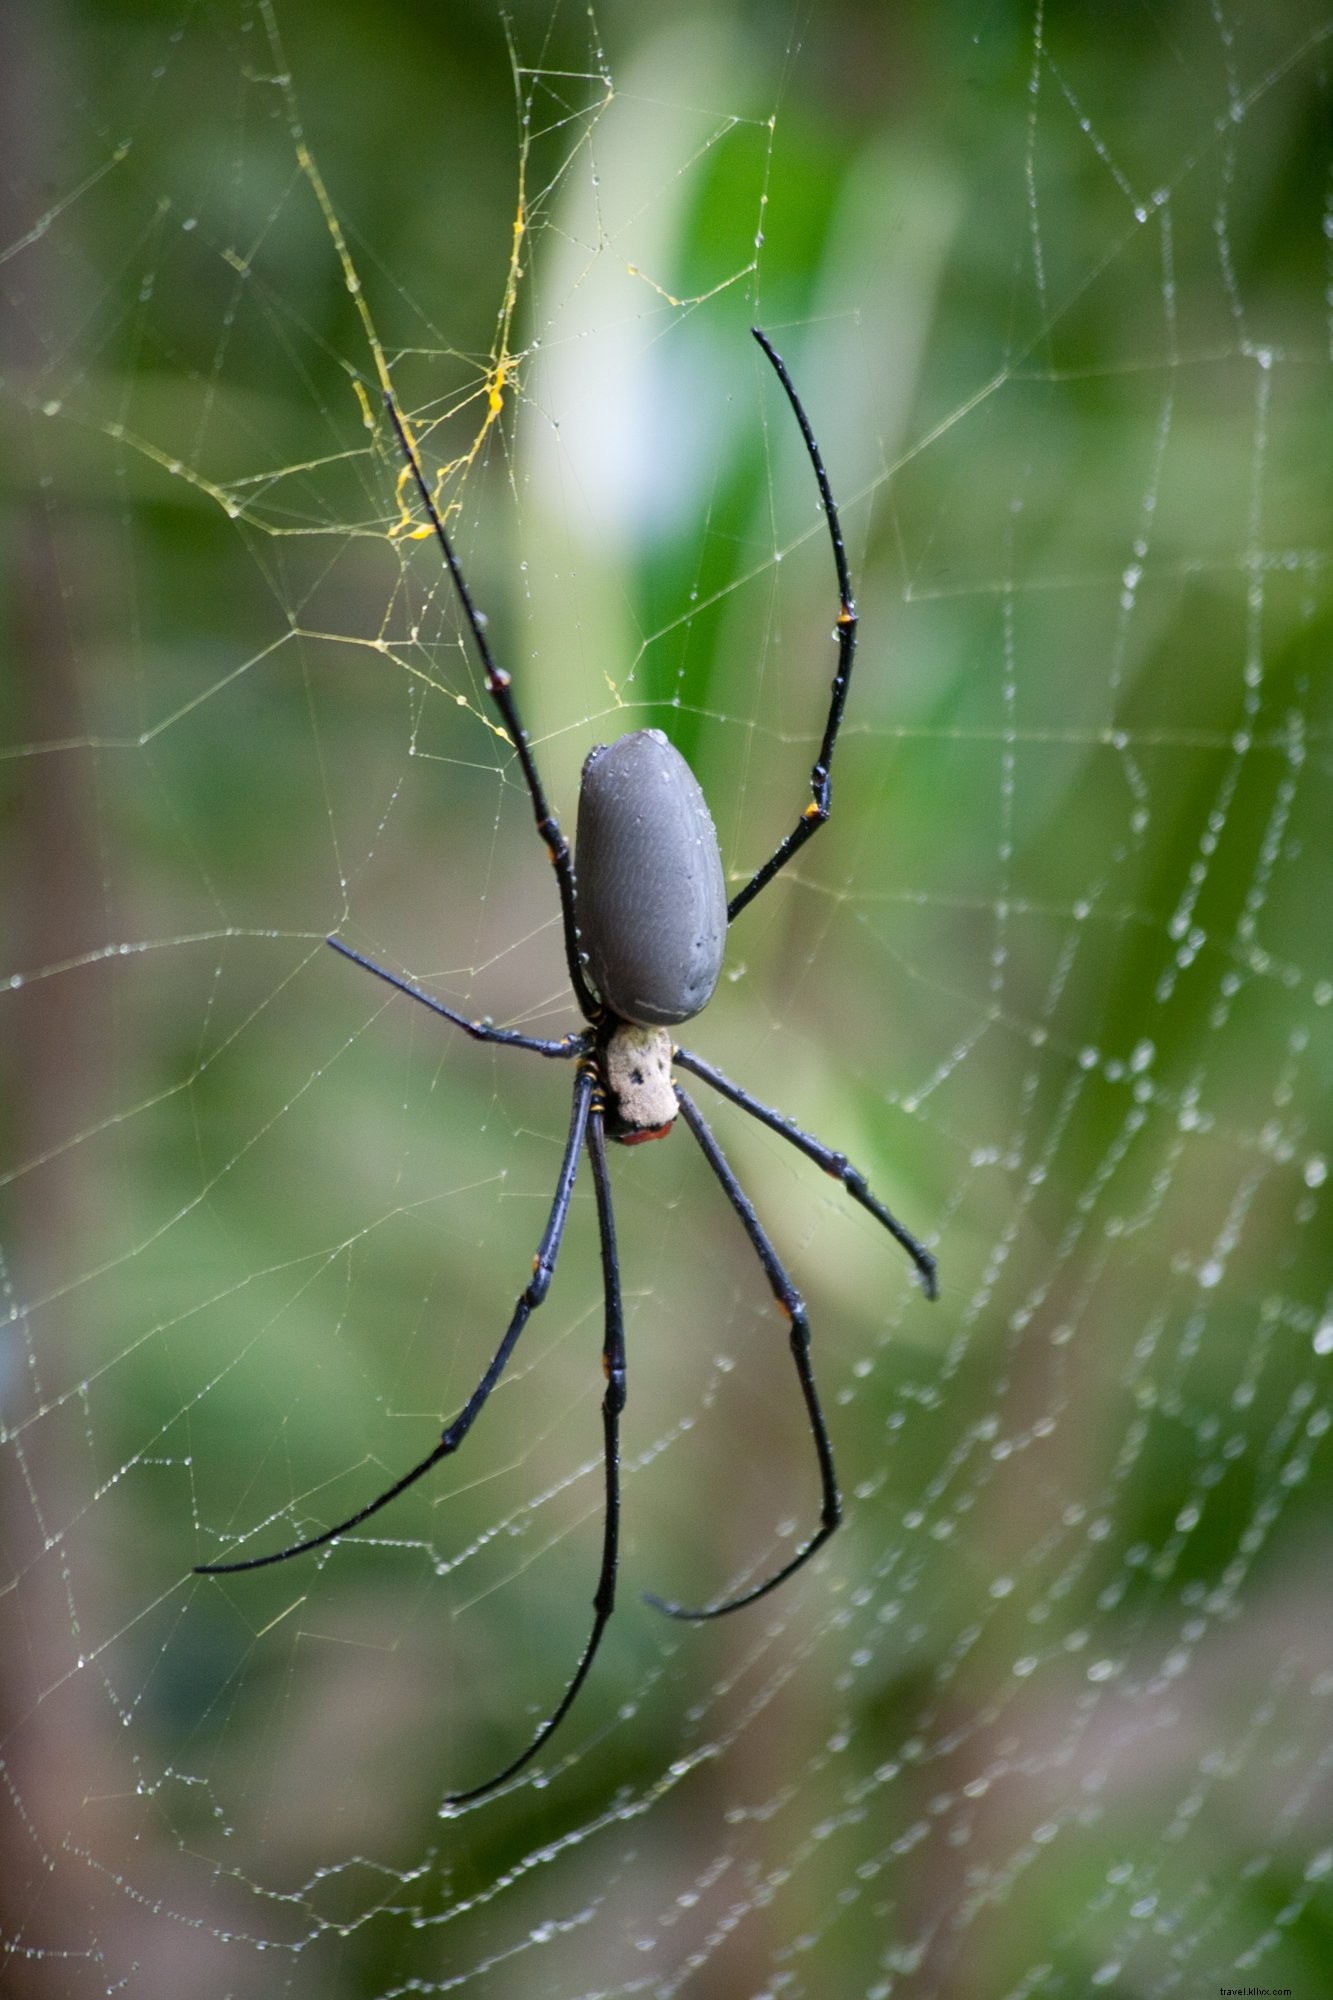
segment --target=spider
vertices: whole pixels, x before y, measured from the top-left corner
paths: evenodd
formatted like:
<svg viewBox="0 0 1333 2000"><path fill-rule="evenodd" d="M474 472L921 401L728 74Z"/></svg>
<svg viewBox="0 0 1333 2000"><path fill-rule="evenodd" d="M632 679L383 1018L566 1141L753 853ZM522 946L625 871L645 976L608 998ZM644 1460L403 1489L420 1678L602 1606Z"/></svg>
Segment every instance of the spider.
<svg viewBox="0 0 1333 2000"><path fill-rule="evenodd" d="M585 1027L559 1039L541 1039L469 1018L332 936L326 941L338 952L476 1039L575 1064L571 1115L555 1192L533 1266L499 1346L472 1394L429 1453L378 1496L338 1524L269 1555L199 1565L196 1574L232 1574L276 1564L328 1544L359 1526L460 1447L499 1381L528 1320L548 1294L566 1225L581 1156L586 1146L593 1178L605 1296L602 1409L605 1497L601 1558L591 1630L567 1689L526 1747L491 1778L443 1801L449 1811L494 1792L529 1764L565 1719L588 1675L615 1604L620 1516L619 1430L627 1382L621 1287L607 1160L607 1140L630 1146L667 1136L680 1113L747 1235L790 1332L790 1347L817 1461L822 1497L819 1525L789 1559L759 1583L724 1601L693 1608L646 1593L646 1601L673 1620L700 1621L728 1615L770 1594L809 1561L840 1524L841 1504L830 1438L813 1374L806 1310L748 1198L691 1096L673 1077L673 1065L690 1073L817 1163L883 1226L911 1258L928 1298L936 1298L936 1261L875 1196L854 1164L673 1040L670 1029L702 1012L719 978L727 928L830 817L830 769L854 660L857 623L842 532L819 446L785 364L761 328L752 333L776 373L803 436L831 540L839 596L832 698L810 781L812 798L762 867L727 901L718 841L702 791L684 759L658 729L639 730L591 750L582 769L574 859L546 798L507 672L497 662L409 434L391 395L385 400L400 447L440 550L502 723L516 754L558 888L567 970Z"/></svg>

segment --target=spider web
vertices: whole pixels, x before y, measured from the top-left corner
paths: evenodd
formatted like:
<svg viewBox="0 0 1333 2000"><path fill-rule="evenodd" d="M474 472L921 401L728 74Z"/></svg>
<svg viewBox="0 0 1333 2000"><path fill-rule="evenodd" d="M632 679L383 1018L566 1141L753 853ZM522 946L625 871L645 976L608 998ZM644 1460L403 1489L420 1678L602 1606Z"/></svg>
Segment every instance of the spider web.
<svg viewBox="0 0 1333 2000"><path fill-rule="evenodd" d="M0 1409L0 1930L12 1994L1034 1995L1327 1990L1333 1675L1329 1582L1330 590L1330 18L1316 6L1157 5L1139 15L987 6L647 19L631 10L282 8L52 9L4 22L3 382L10 534L5 779ZM934 1308L874 1222L779 1140L715 1100L704 1107L809 1306L848 1520L810 1569L761 1606L703 1629L657 1619L639 1592L716 1599L777 1567L815 1522L818 1486L784 1334L744 1237L686 1137L613 1160L629 1343L621 1602L587 1688L541 1757L509 1790L451 1819L440 1803L513 1757L557 1700L587 1632L601 1518L599 1269L586 1172L552 1291L464 1452L336 1548L247 1577L196 1578L192 1564L276 1548L350 1513L426 1451L493 1353L546 1217L567 1119L567 1070L465 1041L325 949L331 931L468 1010L546 1035L572 1027L552 880L432 546L421 541L382 406L391 377L569 828L586 749L629 727L667 727L711 798L730 882L745 881L802 805L833 659L834 576L801 439L746 329L758 319L787 356L840 499L863 627L829 827L736 923L722 988L689 1044L849 1155L941 1261Z"/></svg>

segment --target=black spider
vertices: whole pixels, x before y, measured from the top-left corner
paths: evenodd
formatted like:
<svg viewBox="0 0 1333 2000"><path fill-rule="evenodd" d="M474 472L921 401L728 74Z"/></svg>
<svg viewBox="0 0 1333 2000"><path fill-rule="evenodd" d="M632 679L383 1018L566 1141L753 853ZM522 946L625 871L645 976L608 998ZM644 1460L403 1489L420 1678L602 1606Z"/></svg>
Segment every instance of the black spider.
<svg viewBox="0 0 1333 2000"><path fill-rule="evenodd" d="M764 1597L801 1567L837 1528L842 1513L832 1450L812 1371L806 1309L692 1097L672 1078L673 1063L698 1077L837 1178L907 1251L930 1298L936 1297L935 1260L877 1199L846 1159L673 1041L668 1029L698 1014L711 998L721 967L727 927L830 816L830 768L853 664L857 623L839 520L818 445L784 363L761 329L754 330L800 425L829 529L838 582L837 659L823 739L811 774L811 801L771 856L727 903L716 832L698 784L683 758L658 730L637 731L591 751L582 769L577 830L578 879L567 843L548 805L507 674L496 661L411 441L391 398L388 409L485 672L487 686L514 747L559 889L567 967L585 1028L558 1040L540 1039L467 1018L331 936L332 948L482 1041L576 1063L571 1119L552 1206L527 1285L496 1353L472 1395L429 1454L371 1502L335 1526L270 1555L197 1566L200 1574L226 1574L266 1567L331 1542L364 1522L460 1446L498 1381L533 1310L546 1298L563 1236L581 1153L587 1146L595 1190L605 1291L603 1430L605 1473L603 1548L590 1634L567 1690L527 1747L495 1776L445 1801L455 1807L496 1789L530 1762L568 1713L590 1669L615 1601L619 1518L619 1424L627 1393L620 1279L606 1156L607 1137L626 1145L667 1136L679 1110L743 1226L790 1327L790 1344L815 1449L822 1489L820 1525L794 1555L763 1582L720 1604L692 1609L649 1595L647 1601L672 1618L698 1620L722 1616Z"/></svg>

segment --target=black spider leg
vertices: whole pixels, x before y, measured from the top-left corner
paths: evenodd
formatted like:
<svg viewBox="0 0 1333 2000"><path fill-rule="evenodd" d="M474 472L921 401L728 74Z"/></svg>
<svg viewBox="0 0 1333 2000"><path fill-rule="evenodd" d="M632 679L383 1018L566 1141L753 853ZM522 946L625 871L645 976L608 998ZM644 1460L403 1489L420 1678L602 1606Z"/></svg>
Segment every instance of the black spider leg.
<svg viewBox="0 0 1333 2000"><path fill-rule="evenodd" d="M673 1050L673 1061L706 1082L725 1097L795 1147L843 1185L852 1198L875 1217L908 1254L916 1268L927 1297L934 1301L938 1295L936 1260L871 1192L864 1176L841 1153L831 1149L776 1110L761 1103L740 1086L692 1052L676 1046Z"/></svg>
<svg viewBox="0 0 1333 2000"><path fill-rule="evenodd" d="M554 1039L532 1038L514 1030L496 1028L488 1022L471 1019L452 1009L423 989L360 953L333 935L325 940L338 953L406 995L418 1001L477 1040L520 1048L553 1058L571 1059L587 1052L591 1038L585 1031Z"/></svg>
<svg viewBox="0 0 1333 2000"><path fill-rule="evenodd" d="M496 1790L532 1760L568 1714L590 1670L615 1604L620 1518L619 1455L619 1421L626 1402L626 1366L621 1290L601 1105L594 1103L587 1129L587 1142L596 1196L604 1286L605 1312L602 1364L607 1385L602 1405L605 1473L605 1500L602 1557L594 1598L594 1621L581 1657L562 1698L525 1750L499 1773L481 1785L446 1799L446 1807L460 1807Z"/></svg>
<svg viewBox="0 0 1333 2000"><path fill-rule="evenodd" d="M553 1202L533 1265L533 1278L517 1300L509 1326L487 1370L461 1412L444 1428L440 1441L429 1454L370 1503L331 1528L274 1553L246 1559L195 1566L195 1574L230 1574L269 1566L318 1548L358 1527L426 1474L434 1465L457 1450L499 1380L530 1315L544 1300L553 1276L568 1216L582 1146L585 1138L595 1074L591 1066L580 1065L575 1081L570 1125Z"/></svg>
<svg viewBox="0 0 1333 2000"><path fill-rule="evenodd" d="M840 605L836 624L837 658L829 710L820 747L810 775L812 798L794 827L746 885L730 901L727 915L729 924L831 815L830 769L845 705L856 649L857 619L842 531L822 457L811 426L783 360L759 327L751 331L774 369L797 419L815 475L832 545L837 577Z"/></svg>
<svg viewBox="0 0 1333 2000"><path fill-rule="evenodd" d="M842 1515L832 1449L813 1374L810 1356L810 1332L803 1301L788 1277L742 1188L692 1099L677 1084L676 1093L683 1114L754 1247L778 1305L790 1322L790 1344L818 1460L822 1492L820 1526L794 1556L764 1582L717 1606L688 1608L645 1592L645 1601L672 1618L697 1621L725 1615L752 1603L776 1589L808 1561L839 1526Z"/></svg>
<svg viewBox="0 0 1333 2000"><path fill-rule="evenodd" d="M461 607L486 675L486 684L519 759L538 829L555 872L560 896L567 967L574 994L585 1019L593 1020L600 1012L585 979L579 955L574 874L570 848L547 801L527 734L520 720L509 674L494 661L483 620L477 609L393 397L386 394L386 405L405 459L411 471L432 528L439 543Z"/></svg>

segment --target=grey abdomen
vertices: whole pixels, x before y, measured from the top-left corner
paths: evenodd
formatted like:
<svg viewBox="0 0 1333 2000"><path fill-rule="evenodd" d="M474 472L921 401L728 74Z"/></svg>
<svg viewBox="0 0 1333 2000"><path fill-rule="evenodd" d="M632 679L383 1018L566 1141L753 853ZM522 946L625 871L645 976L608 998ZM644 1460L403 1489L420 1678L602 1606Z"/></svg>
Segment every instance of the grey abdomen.
<svg viewBox="0 0 1333 2000"><path fill-rule="evenodd" d="M589 974L607 1008L625 1020L656 1026L681 1022L700 1012L712 995L721 969L726 930L726 896L716 832L700 787L682 756L659 730L643 730L594 749L583 764L575 852L578 923Z"/></svg>

